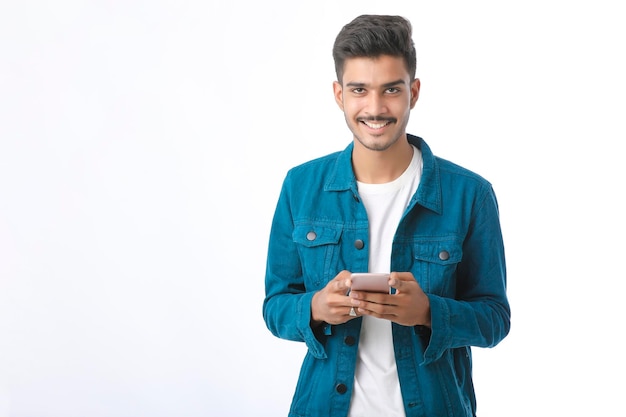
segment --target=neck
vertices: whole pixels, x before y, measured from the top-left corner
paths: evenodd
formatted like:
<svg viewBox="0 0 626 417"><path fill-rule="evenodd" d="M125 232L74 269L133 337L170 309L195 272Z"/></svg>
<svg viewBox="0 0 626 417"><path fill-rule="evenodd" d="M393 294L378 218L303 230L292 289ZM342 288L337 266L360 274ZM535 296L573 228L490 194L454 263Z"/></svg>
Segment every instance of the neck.
<svg viewBox="0 0 626 417"><path fill-rule="evenodd" d="M380 184L390 182L400 177L410 164L413 156L413 148L406 137L399 140L389 148L383 151L375 151L366 148L355 139L352 157L352 162L354 171L357 181L365 183Z"/></svg>

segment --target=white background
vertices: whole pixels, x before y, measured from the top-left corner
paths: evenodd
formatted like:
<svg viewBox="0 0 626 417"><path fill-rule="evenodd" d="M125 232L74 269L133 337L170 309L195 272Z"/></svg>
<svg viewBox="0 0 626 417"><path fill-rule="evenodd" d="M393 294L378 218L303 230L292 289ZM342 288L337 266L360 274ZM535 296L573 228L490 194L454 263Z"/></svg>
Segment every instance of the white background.
<svg viewBox="0 0 626 417"><path fill-rule="evenodd" d="M422 92L407 130L425 138L435 153L478 172L493 183L500 205L507 252L509 289L513 315L511 335L494 349L474 349L479 416L616 415L622 404L624 371L623 340L624 162L620 149L625 137L624 21L617 1L314 1L97 1L4 1L0 7L0 417L286 416L304 351L303 345L273 338L261 318L265 258L270 221L284 174L289 167L346 146L352 138L332 97L332 42L342 26L361 13L402 14L413 22Z"/></svg>

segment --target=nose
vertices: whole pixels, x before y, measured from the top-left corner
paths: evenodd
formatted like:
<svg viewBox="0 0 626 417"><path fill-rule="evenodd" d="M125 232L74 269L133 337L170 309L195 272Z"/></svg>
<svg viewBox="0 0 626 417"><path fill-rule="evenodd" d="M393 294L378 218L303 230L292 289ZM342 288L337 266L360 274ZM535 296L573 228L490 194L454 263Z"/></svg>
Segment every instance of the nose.
<svg viewBox="0 0 626 417"><path fill-rule="evenodd" d="M370 115L374 116L383 114L387 112L386 104L383 95L378 93L373 93L368 95L367 112Z"/></svg>

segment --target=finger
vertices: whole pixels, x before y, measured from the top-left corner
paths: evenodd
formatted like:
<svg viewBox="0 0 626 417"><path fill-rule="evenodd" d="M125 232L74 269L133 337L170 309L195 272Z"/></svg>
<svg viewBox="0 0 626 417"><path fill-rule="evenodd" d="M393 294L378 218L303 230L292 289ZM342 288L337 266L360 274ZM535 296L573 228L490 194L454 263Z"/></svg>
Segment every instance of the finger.
<svg viewBox="0 0 626 417"><path fill-rule="evenodd" d="M390 286L395 290L394 295L411 293L415 291L419 288L419 284L414 280L398 280Z"/></svg>
<svg viewBox="0 0 626 417"><path fill-rule="evenodd" d="M395 316L397 314L397 310L395 306L385 304L369 303L362 303L358 308L354 307L358 315L364 315L373 316L379 318L387 318Z"/></svg>
<svg viewBox="0 0 626 417"><path fill-rule="evenodd" d="M336 280L334 287L334 291L343 295L346 295L349 291L351 284L349 278L347 279L340 279Z"/></svg>
<svg viewBox="0 0 626 417"><path fill-rule="evenodd" d="M389 281L389 286L397 290L398 290L402 287L403 283L403 281L399 279L391 277Z"/></svg>
<svg viewBox="0 0 626 417"><path fill-rule="evenodd" d="M343 295L347 294L348 290L349 290L352 283L350 280L350 271L344 270L337 274L334 279L335 285L334 289L338 293L342 293Z"/></svg>
<svg viewBox="0 0 626 417"><path fill-rule="evenodd" d="M329 292L334 293L341 294L345 295L350 284L349 282L346 282L350 276L350 272L344 270L335 276L332 280L328 282L326 287Z"/></svg>
<svg viewBox="0 0 626 417"><path fill-rule="evenodd" d="M389 275L391 280L400 281L415 281L415 278L412 273L408 272L393 272Z"/></svg>
<svg viewBox="0 0 626 417"><path fill-rule="evenodd" d="M400 291L403 287L408 288L412 285L417 282L415 278L412 273L408 272L401 273L395 272L390 275L390 286L395 289Z"/></svg>
<svg viewBox="0 0 626 417"><path fill-rule="evenodd" d="M401 281L400 277L400 273L396 272L392 272L390 275L389 280L389 286L397 289L399 284Z"/></svg>

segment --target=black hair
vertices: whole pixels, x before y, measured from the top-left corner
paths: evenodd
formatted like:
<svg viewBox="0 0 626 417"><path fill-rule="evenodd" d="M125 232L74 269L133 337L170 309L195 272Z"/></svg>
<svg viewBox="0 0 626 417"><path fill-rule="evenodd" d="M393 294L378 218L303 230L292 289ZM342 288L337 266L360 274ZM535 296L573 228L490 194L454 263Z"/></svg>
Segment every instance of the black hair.
<svg viewBox="0 0 626 417"><path fill-rule="evenodd" d="M344 64L346 59L361 57L375 58L384 55L399 57L403 58L406 64L407 69L412 81L415 77L416 69L416 52L412 36L412 25L406 18L400 16L380 15L361 15L343 27L337 36L333 48L333 54L337 79L341 84L343 75Z"/></svg>

